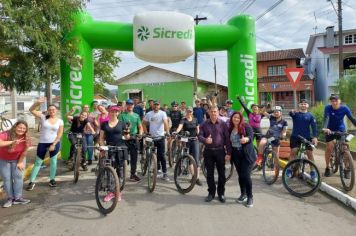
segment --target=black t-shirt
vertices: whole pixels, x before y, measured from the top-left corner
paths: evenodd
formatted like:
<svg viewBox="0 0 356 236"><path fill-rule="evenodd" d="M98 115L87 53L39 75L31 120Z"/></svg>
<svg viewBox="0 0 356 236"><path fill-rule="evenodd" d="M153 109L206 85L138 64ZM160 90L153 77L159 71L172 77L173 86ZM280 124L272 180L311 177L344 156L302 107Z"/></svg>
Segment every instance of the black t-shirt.
<svg viewBox="0 0 356 236"><path fill-rule="evenodd" d="M108 121L101 123L101 129L104 133L105 135L105 139L108 145L117 146L121 146L125 145L125 141L122 138L122 137L124 133L123 131L127 128L125 123L119 121L115 127L110 127Z"/></svg>
<svg viewBox="0 0 356 236"><path fill-rule="evenodd" d="M183 118L180 122L180 124L183 124L183 131L189 131L190 135L190 137L196 137L197 135L197 126L199 126L199 125L196 118L193 118L192 121L189 121L185 118Z"/></svg>
<svg viewBox="0 0 356 236"><path fill-rule="evenodd" d="M167 115L169 116L172 122L172 128L174 129L178 128L179 125L183 116L181 112L182 111L177 111L171 110Z"/></svg>
<svg viewBox="0 0 356 236"><path fill-rule="evenodd" d="M88 122L88 120L86 119L82 121L79 120L79 116L74 116L76 117L73 117L71 126L70 131L74 133L83 133L85 127Z"/></svg>

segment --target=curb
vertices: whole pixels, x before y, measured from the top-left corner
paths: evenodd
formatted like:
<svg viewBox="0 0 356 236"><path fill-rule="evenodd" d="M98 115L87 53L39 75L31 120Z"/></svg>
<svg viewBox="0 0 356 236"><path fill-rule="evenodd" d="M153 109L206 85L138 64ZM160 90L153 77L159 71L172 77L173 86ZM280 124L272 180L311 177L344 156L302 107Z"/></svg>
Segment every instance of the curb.
<svg viewBox="0 0 356 236"><path fill-rule="evenodd" d="M321 191L326 193L330 196L338 200L348 207L354 209L352 210L356 211L356 199L354 198L329 185L324 182L322 182L320 188Z"/></svg>

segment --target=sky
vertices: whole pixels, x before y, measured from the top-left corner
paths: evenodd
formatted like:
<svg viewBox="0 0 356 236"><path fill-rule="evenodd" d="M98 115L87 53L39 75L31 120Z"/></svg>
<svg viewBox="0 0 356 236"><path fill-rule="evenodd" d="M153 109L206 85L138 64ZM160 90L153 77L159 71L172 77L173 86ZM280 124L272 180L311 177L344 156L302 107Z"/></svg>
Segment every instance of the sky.
<svg viewBox="0 0 356 236"><path fill-rule="evenodd" d="M246 14L250 15L256 19L256 52L286 49L301 48L306 49L308 41L310 35L317 33L324 33L327 26L334 26L337 31L337 15L330 1L326 0L205 0L102 0L91 0L87 5L87 10L94 19L100 21L123 22L133 23L134 14L150 11L174 11L184 13L191 16L207 17L207 21L202 21L198 24L225 24L231 17L242 14ZM168 64L157 64L146 62L136 58L132 52L116 52L123 59L119 66L115 71L116 79L120 78L148 65L152 65L170 70L187 75L193 76L194 70L194 60L191 56L183 62ZM217 80L219 84L227 85L227 67L226 52L205 52L198 54L198 78L209 81L214 81L214 77L213 60L216 59L217 71ZM343 29L351 29L356 28L356 0L343 0ZM268 10L277 2L281 2L274 9ZM337 9L337 0L333 0L334 5Z"/></svg>

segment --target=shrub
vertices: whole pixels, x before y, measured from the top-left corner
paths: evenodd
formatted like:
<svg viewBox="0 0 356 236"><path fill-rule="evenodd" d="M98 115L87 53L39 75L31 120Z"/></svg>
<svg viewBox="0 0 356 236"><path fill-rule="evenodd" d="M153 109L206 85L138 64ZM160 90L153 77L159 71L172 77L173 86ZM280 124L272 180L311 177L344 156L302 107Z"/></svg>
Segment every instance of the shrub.
<svg viewBox="0 0 356 236"><path fill-rule="evenodd" d="M310 111L312 113L316 120L318 133L319 134L318 137L319 140L324 141L325 137L325 136L322 132L323 125L324 111L324 104L321 102L317 103L316 104L316 105L311 108Z"/></svg>

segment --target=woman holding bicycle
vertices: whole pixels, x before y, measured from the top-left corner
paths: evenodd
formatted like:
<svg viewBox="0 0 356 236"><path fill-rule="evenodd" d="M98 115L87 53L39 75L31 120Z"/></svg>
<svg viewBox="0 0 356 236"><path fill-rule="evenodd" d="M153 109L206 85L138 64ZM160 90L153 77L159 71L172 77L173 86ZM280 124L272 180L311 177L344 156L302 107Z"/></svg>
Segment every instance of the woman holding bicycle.
<svg viewBox="0 0 356 236"><path fill-rule="evenodd" d="M242 203L246 202L246 207L253 207L252 183L251 176L251 172L253 167L256 160L256 154L253 145L253 132L252 127L248 124L244 122L243 116L241 112L234 112L231 117L230 122L230 139L232 147L232 160L238 173L238 179L241 193L240 197L236 200L238 203Z"/></svg>
<svg viewBox="0 0 356 236"><path fill-rule="evenodd" d="M69 112L65 114L65 117L67 117L68 121L71 122L71 127L68 136L68 138L71 144L69 162L68 166L71 168L73 167L72 161L75 154L75 146L77 143L77 138L76 134L80 133L83 134L85 129L88 129L92 134L96 134L94 129L88 120L88 112L84 111L83 111L78 115L80 116L72 116L72 114L75 110L74 106ZM86 153L87 148L87 144L85 135L83 135L82 140L82 154ZM87 170L87 166L86 161L84 156L82 156L81 164L84 171L86 171Z"/></svg>
<svg viewBox="0 0 356 236"><path fill-rule="evenodd" d="M193 117L193 108L188 106L185 118L182 119L177 129L174 133L178 133L183 130L184 131L188 131L189 133L189 143L188 141L187 146L189 149L189 154L193 156L196 162L198 168L197 171L197 177L196 184L200 186L202 186L202 184L199 178L200 169L199 148L199 141L197 137L199 133L199 125L197 119Z"/></svg>
<svg viewBox="0 0 356 236"><path fill-rule="evenodd" d="M25 169L27 149L31 144L31 139L27 136L28 128L28 124L24 121L18 121L12 127L9 131L1 132L0 135L0 174L3 178L5 191L7 195L8 200L4 203L3 207L6 208L10 207L14 204L26 204L31 201L22 197L23 180L23 173Z"/></svg>
<svg viewBox="0 0 356 236"><path fill-rule="evenodd" d="M30 181L26 189L29 191L33 190L35 186L34 182L38 174L46 154L49 150L50 162L50 176L49 187L56 187L57 185L55 179L57 167L57 158L60 148L60 141L63 134L63 129L64 125L63 120L57 117L57 107L53 105L49 105L47 111L47 115L45 115L40 111L36 110L41 104L45 102L45 98L41 98L31 106L29 110L35 117L40 118L41 125L39 143L37 147L37 154L30 178Z"/></svg>

